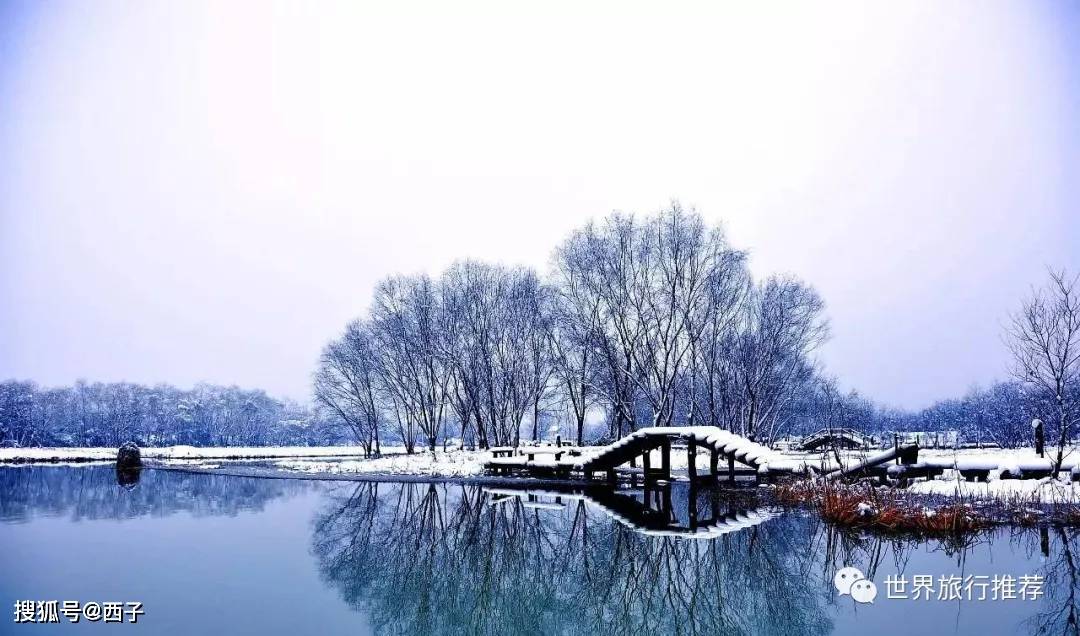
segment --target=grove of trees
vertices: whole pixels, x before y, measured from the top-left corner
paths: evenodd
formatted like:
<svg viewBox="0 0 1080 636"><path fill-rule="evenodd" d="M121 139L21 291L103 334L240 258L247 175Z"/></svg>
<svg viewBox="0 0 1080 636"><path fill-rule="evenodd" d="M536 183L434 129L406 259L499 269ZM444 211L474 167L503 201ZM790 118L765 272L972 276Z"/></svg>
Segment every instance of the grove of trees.
<svg viewBox="0 0 1080 636"><path fill-rule="evenodd" d="M369 314L350 323L342 335L325 347L315 374L314 393L318 406L348 429L365 448L377 450L380 431L402 441L410 451L418 444L433 450L440 439L456 438L479 447L517 444L522 438L544 436L549 421L568 425L563 432L583 443L591 424L599 436L614 438L643 426L716 425L768 442L797 425L820 382L812 355L828 334L823 302L812 287L788 275L756 281L750 274L745 253L730 246L720 228L708 226L700 215L677 204L645 218L618 213L574 231L554 252L550 274L543 278L531 269L472 261L459 261L437 278L421 275L388 277L377 285Z"/></svg>

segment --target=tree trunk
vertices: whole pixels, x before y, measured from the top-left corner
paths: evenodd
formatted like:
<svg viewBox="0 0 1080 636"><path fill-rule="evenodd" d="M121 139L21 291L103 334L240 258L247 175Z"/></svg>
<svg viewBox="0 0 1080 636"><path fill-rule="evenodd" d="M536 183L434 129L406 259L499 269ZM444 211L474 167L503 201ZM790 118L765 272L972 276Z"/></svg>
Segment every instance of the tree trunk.
<svg viewBox="0 0 1080 636"><path fill-rule="evenodd" d="M535 399L533 406L533 423L532 440L535 442L539 440L538 433L538 417L539 411L538 404L539 400Z"/></svg>

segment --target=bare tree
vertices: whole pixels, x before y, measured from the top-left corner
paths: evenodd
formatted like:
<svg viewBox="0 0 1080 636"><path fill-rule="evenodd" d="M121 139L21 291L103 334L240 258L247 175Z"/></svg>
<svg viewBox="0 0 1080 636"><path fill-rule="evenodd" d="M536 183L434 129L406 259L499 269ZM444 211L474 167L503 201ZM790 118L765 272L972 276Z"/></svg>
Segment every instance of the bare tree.
<svg viewBox="0 0 1080 636"><path fill-rule="evenodd" d="M1055 466L1060 467L1064 458L1064 449L1070 438L1073 427L1080 418L1080 292L1077 288L1078 276L1069 277L1065 271L1050 271L1050 282L1043 288L1034 290L1019 312L1011 317L1007 341L1014 360L1013 372L1016 378L1053 406L1055 431L1058 439Z"/></svg>
<svg viewBox="0 0 1080 636"><path fill-rule="evenodd" d="M686 211L676 202L639 226L638 248L634 253L641 264L637 270L641 273L627 298L631 306L629 312L638 326L637 345L631 351L635 372L627 375L650 406L653 426L669 426L675 421L676 391L680 380L688 373L699 338L707 326L710 313L730 309L713 303L714 282L725 277L741 255L729 249L719 229L709 230L701 217L692 210Z"/></svg>
<svg viewBox="0 0 1080 636"><path fill-rule="evenodd" d="M391 277L377 286L371 314L371 329L382 380L395 405L395 413L409 431L413 425L422 433L428 449L434 451L437 437L442 434L446 416L449 376L439 326L439 317L442 310L440 297L433 282L427 276Z"/></svg>
<svg viewBox="0 0 1080 636"><path fill-rule="evenodd" d="M589 408L595 403L596 396L597 366L593 356L596 340L599 336L599 313L597 297L581 293L575 272L569 271L564 279L555 288L547 334L550 340L550 349L553 360L553 369L562 398L572 418L578 445L583 443L585 423Z"/></svg>
<svg viewBox="0 0 1080 636"><path fill-rule="evenodd" d="M375 354L372 348L370 331L365 323L354 321L348 325L343 336L327 345L322 354L314 378L314 397L317 403L331 412L335 419L347 427L356 441L362 445L366 455L379 454L379 430L382 419L383 406L377 396L379 390Z"/></svg>
<svg viewBox="0 0 1080 636"><path fill-rule="evenodd" d="M736 367L743 398L739 429L741 433L765 441L770 441L781 431L785 423L782 417L795 396L798 385L812 380L815 370L809 355L827 338L828 327L823 315L824 304L813 288L795 279L772 277L758 287L747 305L746 321L736 349Z"/></svg>

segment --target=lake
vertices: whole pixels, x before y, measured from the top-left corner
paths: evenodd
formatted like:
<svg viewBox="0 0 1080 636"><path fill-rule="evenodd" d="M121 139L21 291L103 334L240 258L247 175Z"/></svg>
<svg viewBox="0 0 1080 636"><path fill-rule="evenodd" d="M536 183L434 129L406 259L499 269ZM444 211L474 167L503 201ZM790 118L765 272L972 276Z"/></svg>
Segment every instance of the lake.
<svg viewBox="0 0 1080 636"><path fill-rule="evenodd" d="M808 513L755 508L753 492L691 491L684 485L651 493L648 506L639 490L593 497L573 493L528 495L471 484L332 482L253 478L144 469L136 483L120 484L111 466L55 467L0 467L0 597L8 607L0 633L136 630L156 634L458 634L978 634L1075 633L1080 586L1080 545L1073 530L1004 528L960 543L890 538L838 531ZM136 626L81 622L31 626L14 623L16 600L143 603ZM875 602L862 604L836 590L833 577L843 567L857 568L878 587ZM671 530L668 515L705 538L686 538ZM653 502L671 501L660 524ZM889 599L886 578L895 582Z"/></svg>

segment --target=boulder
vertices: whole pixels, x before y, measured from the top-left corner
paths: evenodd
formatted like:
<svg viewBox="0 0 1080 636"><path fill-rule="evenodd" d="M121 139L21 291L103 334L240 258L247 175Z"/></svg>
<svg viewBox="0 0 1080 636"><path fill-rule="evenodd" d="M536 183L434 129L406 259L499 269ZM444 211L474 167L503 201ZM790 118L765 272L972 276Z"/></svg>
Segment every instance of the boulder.
<svg viewBox="0 0 1080 636"><path fill-rule="evenodd" d="M140 451L139 447L133 442L128 441L119 448L117 458L117 469L123 469L140 468L142 465Z"/></svg>

